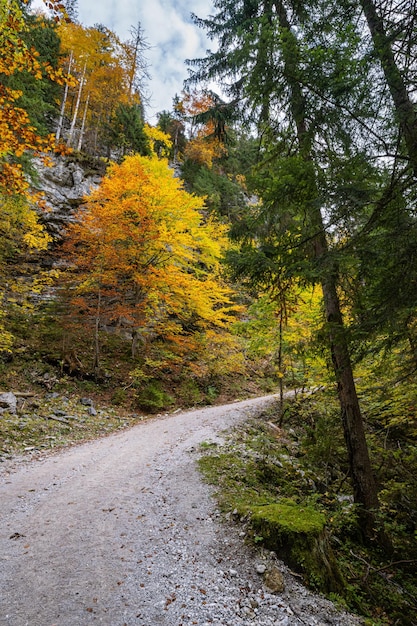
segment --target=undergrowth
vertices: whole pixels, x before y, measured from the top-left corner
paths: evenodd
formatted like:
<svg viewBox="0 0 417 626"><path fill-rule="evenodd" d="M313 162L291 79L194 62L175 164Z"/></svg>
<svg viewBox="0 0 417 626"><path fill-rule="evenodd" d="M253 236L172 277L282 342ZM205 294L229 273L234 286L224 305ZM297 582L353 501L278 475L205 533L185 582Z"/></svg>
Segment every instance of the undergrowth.
<svg viewBox="0 0 417 626"><path fill-rule="evenodd" d="M260 506L272 508L273 503L292 504L295 517L308 508L325 518L325 528L337 566L337 574L342 582L329 596L337 603L364 616L367 624L375 626L390 625L412 626L416 624L417 604L417 580L415 574L417 562L416 522L417 502L415 497L417 484L415 441L402 439L401 461L398 460L398 440L381 431L381 424L368 424L371 454L380 488L381 510L378 520L393 543L395 553L388 555L375 543L366 543L362 535L352 495L337 402L332 392L322 391L288 403L285 413L285 427L280 429L278 410L273 408L259 418L233 431L222 446L206 446L199 465L207 480L218 487L217 496L223 511L236 511L238 519L244 519L252 530L252 540L262 543L265 539L253 523ZM308 585L317 590L328 592L330 587L313 569L311 564L299 562L298 567ZM284 549L279 555L285 560L288 555Z"/></svg>

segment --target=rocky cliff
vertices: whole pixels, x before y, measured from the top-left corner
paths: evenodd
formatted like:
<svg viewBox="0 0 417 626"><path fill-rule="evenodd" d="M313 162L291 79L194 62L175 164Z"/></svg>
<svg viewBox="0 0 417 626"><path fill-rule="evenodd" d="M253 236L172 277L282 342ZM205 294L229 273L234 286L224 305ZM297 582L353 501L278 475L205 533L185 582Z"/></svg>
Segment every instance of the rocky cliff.
<svg viewBox="0 0 417 626"><path fill-rule="evenodd" d="M49 167L44 165L40 159L35 161L36 177L35 188L43 193L46 209L42 214L42 219L48 231L53 237L55 241L59 241L66 227L73 219L75 211L85 202L85 198L99 185L106 168L106 162L99 160L87 160L75 159L72 155L68 157L56 156L52 158L53 165Z"/></svg>

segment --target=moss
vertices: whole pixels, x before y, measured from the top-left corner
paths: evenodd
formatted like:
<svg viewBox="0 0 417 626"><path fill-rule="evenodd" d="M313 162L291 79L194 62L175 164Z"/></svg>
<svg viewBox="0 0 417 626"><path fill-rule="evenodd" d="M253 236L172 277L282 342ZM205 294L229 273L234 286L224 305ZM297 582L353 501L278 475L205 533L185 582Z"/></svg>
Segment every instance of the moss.
<svg viewBox="0 0 417 626"><path fill-rule="evenodd" d="M319 590L336 593L342 589L344 584L329 542L329 538L325 528L325 516L311 506L302 506L288 500L261 506L253 506L252 511L251 523L256 534L262 537L264 545L270 549L276 551L289 565L303 574L310 586Z"/></svg>
<svg viewBox="0 0 417 626"><path fill-rule="evenodd" d="M277 503L256 507L253 513L253 518L254 524L256 520L265 522L272 527L276 528L280 534L297 534L301 533L310 535L317 536L323 531L325 523L325 516L311 507L301 506L293 502L283 503Z"/></svg>
<svg viewBox="0 0 417 626"><path fill-rule="evenodd" d="M221 487L217 495L221 508L227 511L236 510L239 517L248 517L255 542L261 543L269 549L273 550L295 570L299 571L310 586L321 591L337 593L342 592L344 584L330 542L325 515L311 503L299 504L296 492L290 497L282 497L286 490L282 488L288 482L287 469L276 467L276 472L282 476L274 475L274 481L264 481L263 463L264 459L245 453L243 449L235 449L224 453L218 451L199 460L200 468L208 481ZM249 441L245 439L247 446Z"/></svg>

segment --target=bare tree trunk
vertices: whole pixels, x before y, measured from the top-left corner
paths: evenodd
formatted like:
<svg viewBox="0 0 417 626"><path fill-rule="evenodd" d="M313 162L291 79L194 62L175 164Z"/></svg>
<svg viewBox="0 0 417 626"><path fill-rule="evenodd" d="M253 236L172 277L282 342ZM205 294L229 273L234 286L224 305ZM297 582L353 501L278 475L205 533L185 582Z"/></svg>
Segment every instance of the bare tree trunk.
<svg viewBox="0 0 417 626"><path fill-rule="evenodd" d="M71 125L68 137L68 145L71 146L77 118L78 114L79 106L80 104L82 91L84 84L86 69L86 65L85 63L82 76L80 81L75 108Z"/></svg>
<svg viewBox="0 0 417 626"><path fill-rule="evenodd" d="M149 75L147 67L147 62L143 53L150 47L145 39L142 27L140 22L138 22L137 26L131 29L131 33L134 38L132 45L133 51L133 55L132 64L129 73L129 97L132 98L135 84L135 79L139 69L142 71L142 76L139 82L142 88L144 79L149 78Z"/></svg>
<svg viewBox="0 0 417 626"><path fill-rule="evenodd" d="M80 151L82 147L83 137L84 135L85 125L87 113L89 102L90 94L88 94L84 109L83 118L77 145L77 150Z"/></svg>
<svg viewBox="0 0 417 626"><path fill-rule="evenodd" d="M62 131L66 103L68 95L69 86L67 82L64 90L63 99L61 105L60 114L57 127L56 136L56 141L58 142L60 138ZM68 71L68 78L70 74L73 57L73 52L71 51L69 62Z"/></svg>

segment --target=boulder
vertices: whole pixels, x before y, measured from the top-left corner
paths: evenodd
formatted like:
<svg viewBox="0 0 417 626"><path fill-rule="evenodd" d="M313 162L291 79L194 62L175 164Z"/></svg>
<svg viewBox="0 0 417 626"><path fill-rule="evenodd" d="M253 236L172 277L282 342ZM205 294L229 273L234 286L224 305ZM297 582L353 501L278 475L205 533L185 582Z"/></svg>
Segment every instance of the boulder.
<svg viewBox="0 0 417 626"><path fill-rule="evenodd" d="M8 412L12 414L16 414L17 406L17 399L14 393L10 392L0 393L0 414L3 414L4 412Z"/></svg>
<svg viewBox="0 0 417 626"><path fill-rule="evenodd" d="M330 543L330 537L326 529L324 514L312 506L300 505L290 500L283 499L279 502L252 506L251 524L257 535L261 536L265 547L273 551L291 567L302 574L308 584L322 591L339 593L345 585ZM265 581L265 585L279 589L280 585L280 575L269 575L269 582Z"/></svg>

